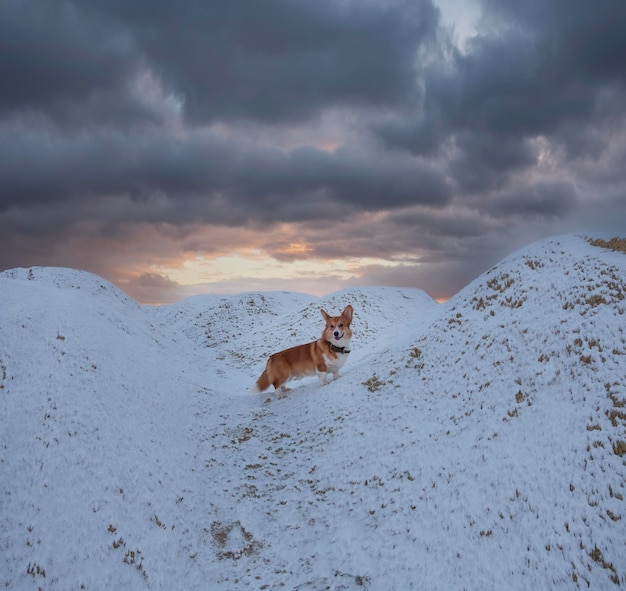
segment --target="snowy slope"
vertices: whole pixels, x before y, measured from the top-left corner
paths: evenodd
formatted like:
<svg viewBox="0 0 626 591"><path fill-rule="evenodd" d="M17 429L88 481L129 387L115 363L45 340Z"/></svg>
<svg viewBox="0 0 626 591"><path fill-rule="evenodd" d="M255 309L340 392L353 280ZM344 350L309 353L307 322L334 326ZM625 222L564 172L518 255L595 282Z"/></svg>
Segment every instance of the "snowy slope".
<svg viewBox="0 0 626 591"><path fill-rule="evenodd" d="M349 289L323 298L283 292L198 297L158 308L142 307L96 276L65 269L17 269L0 274L0 582L8 589L517 589L610 589L626 582L626 462L626 254L593 246L582 236L564 236L534 244L510 256L441 306L419 290L387 288ZM314 377L294 383L285 400L250 390L272 351L317 338L322 328L321 308L338 314L349 302L355 307L353 350L339 380L320 389Z"/></svg>

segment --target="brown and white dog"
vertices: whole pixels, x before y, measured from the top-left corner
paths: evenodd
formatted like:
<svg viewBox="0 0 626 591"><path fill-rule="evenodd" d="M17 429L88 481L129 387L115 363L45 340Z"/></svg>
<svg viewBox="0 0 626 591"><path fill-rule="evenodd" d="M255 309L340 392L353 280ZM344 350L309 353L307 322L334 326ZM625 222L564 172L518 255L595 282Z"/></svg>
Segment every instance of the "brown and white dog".
<svg viewBox="0 0 626 591"><path fill-rule="evenodd" d="M321 313L325 320L326 325L321 338L310 343L296 346L279 352L270 356L265 369L256 383L257 391L262 392L272 385L278 393L276 397L281 398L288 389L284 384L291 379L312 375L317 375L320 381L320 385L326 385L328 373L332 373L335 381L339 376L339 370L344 364L350 351L350 341L352 337L351 325L353 312L352 305L347 305L340 316L331 316L322 308Z"/></svg>

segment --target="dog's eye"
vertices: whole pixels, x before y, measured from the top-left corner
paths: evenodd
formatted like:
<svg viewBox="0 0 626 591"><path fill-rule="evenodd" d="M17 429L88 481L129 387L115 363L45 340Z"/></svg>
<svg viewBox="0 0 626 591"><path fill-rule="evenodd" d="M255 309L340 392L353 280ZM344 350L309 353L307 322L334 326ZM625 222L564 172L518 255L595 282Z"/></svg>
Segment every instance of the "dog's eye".
<svg viewBox="0 0 626 591"><path fill-rule="evenodd" d="M342 322L339 326L340 328L344 328L342 327L344 326Z"/></svg>

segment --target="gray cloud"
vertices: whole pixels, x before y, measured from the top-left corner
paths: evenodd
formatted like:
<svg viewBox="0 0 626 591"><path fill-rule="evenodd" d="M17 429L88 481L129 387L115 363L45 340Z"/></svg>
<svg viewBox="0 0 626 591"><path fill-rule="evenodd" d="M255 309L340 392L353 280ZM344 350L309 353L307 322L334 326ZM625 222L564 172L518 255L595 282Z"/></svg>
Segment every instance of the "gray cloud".
<svg viewBox="0 0 626 591"><path fill-rule="evenodd" d="M146 102L133 95L130 86L141 65L141 56L136 53L129 35L88 17L80 3L58 0L47 2L39 0L20 1L8 0L0 6L0 76L3 82L0 98L0 117L18 113L42 113L64 126L112 122L127 125L143 120L155 120L157 115Z"/></svg>
<svg viewBox="0 0 626 591"><path fill-rule="evenodd" d="M407 116L379 125L376 131L389 145L421 154L436 154L446 142L453 141L460 154L455 157L461 188L471 191L483 189L497 183L502 172L535 165L536 161L527 140L542 135L563 146L571 154L597 149L598 138L592 136L599 126L619 124L623 128L624 102L626 98L626 71L620 56L626 55L626 6L607 0L592 4L579 0L572 2L559 1L499 2L486 0L483 4L483 18L479 35L471 39L466 53L451 47L447 57L426 68L423 75L424 99L419 110L411 117Z"/></svg>
<svg viewBox="0 0 626 591"><path fill-rule="evenodd" d="M488 191L500 188L510 182L512 174L520 170L526 169L536 164L538 155L536 146L526 139L515 139L504 137L500 137L488 131L459 132L456 137L454 153L450 159L450 164L453 176L461 192L475 193Z"/></svg>
<svg viewBox="0 0 626 591"><path fill-rule="evenodd" d="M433 37L439 15L428 0L380 2L340 2L323 0L313 3L273 0L260 3L247 0L236 0L220 3L189 0L182 5L164 0L148 0L131 2L103 0L92 4L94 14L116 24L131 35L139 49L167 86L184 99L186 120L196 123L218 119L247 118L269 121L298 120L315 114L329 105L377 105L385 107L405 101L414 91L413 74L417 49Z"/></svg>
<svg viewBox="0 0 626 591"><path fill-rule="evenodd" d="M494 213L501 215L521 215L527 217L560 217L575 207L579 200L578 193L572 182L552 180L535 183L531 186L520 187L498 196L490 208Z"/></svg>
<svg viewBox="0 0 626 591"><path fill-rule="evenodd" d="M284 151L260 145L240 146L213 133L193 133L177 138L160 130L133 137L120 133L92 131L89 135L52 135L31 130L5 134L0 126L0 147L7 155L0 162L0 211L66 202L69 218L90 213L90 201L98 211L103 199L127 198L126 206L117 199L116 212L120 221L164 221L190 222L197 219L244 224L254 218L293 220L324 217L332 210L332 204L358 210L376 210L416 203L444 204L449 197L449 190L442 171L432 164L404 156L391 157L368 151L342 149L334 154L312 147ZM140 208L137 203L151 206Z"/></svg>

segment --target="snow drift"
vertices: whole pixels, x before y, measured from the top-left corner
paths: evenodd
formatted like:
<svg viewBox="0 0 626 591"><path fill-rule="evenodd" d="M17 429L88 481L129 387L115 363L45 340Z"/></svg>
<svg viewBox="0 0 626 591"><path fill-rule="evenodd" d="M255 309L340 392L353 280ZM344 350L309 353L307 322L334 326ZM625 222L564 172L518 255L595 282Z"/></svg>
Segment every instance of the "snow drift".
<svg viewBox="0 0 626 591"><path fill-rule="evenodd" d="M84 272L51 268L17 269L0 273L0 581L6 589L467 589L610 589L626 581L626 488L626 253L592 245L584 236L564 236L536 243L510 256L441 306L419 290L387 288L350 289L322 298L283 292L197 297L157 308L141 306L102 279ZM318 337L322 326L319 308L338 312L349 303L355 308L353 351L340 379L321 389L315 379L296 381L285 400L250 392L270 352Z"/></svg>

